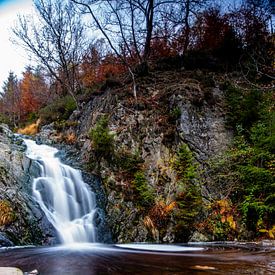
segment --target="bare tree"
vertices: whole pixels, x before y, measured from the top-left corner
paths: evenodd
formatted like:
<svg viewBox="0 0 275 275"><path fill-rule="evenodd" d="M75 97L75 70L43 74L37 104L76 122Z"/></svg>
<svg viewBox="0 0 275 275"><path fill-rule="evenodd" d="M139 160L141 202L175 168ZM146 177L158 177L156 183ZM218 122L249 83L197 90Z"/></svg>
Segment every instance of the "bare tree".
<svg viewBox="0 0 275 275"><path fill-rule="evenodd" d="M122 52L122 45L126 51L126 55L137 58L140 63L141 63L147 60L150 54L150 49L154 25L154 15L157 7L161 1L147 0L94 0L90 1L78 0L70 0L73 2L83 7L84 7L83 13L89 13L93 20L93 26L100 31L109 44L111 48L119 58L126 62L125 57L125 53Z"/></svg>
<svg viewBox="0 0 275 275"><path fill-rule="evenodd" d="M133 65L139 64L140 71L144 73L147 71L147 63L151 53L151 44L157 22L160 17L160 11L163 5L171 5L176 1L170 0L70 0L81 8L83 14L89 14L92 19L92 25L95 30L99 30L101 34L108 43L110 47L119 59L128 69L134 84L133 92L136 99L135 78L133 71Z"/></svg>
<svg viewBox="0 0 275 275"><path fill-rule="evenodd" d="M183 34L183 38L182 51L185 52L188 50L190 43L191 29L192 25L197 18L199 14L203 9L203 8L207 6L210 0L176 0L172 2L174 3L166 2L162 9L162 17L173 25L173 27ZM211 1L214 2L216 1Z"/></svg>
<svg viewBox="0 0 275 275"><path fill-rule="evenodd" d="M75 92L77 87L76 76L76 71L81 59L82 53L85 43L83 33L84 35L84 28L80 18L73 5L70 1L56 0L34 0L34 3L38 17L38 21L36 21L30 16L19 16L17 24L13 29L13 33L15 34L15 40L33 55L42 66L47 69L50 74L56 81L60 83L64 93L69 93L74 99L76 103Z"/></svg>

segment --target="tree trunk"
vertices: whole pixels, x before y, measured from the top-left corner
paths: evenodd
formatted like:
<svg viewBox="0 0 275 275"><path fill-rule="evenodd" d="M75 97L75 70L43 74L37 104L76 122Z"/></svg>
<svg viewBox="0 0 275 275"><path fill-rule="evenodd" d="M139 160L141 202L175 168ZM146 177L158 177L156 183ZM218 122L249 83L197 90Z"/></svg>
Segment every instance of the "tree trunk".
<svg viewBox="0 0 275 275"><path fill-rule="evenodd" d="M189 23L190 7L190 0L186 0L185 15L184 21L185 27L185 38L183 48L184 54L187 50L189 45L190 39L190 27Z"/></svg>
<svg viewBox="0 0 275 275"><path fill-rule="evenodd" d="M144 54L143 58L146 63L150 55L151 47L151 43L153 28L154 7L154 0L148 0L148 9L146 12L146 37L144 50Z"/></svg>

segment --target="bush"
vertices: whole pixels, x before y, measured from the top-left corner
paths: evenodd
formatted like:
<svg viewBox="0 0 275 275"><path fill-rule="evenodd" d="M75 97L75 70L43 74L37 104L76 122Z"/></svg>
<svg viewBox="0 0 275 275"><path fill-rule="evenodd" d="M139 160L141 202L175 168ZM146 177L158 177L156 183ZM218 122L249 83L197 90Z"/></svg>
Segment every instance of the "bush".
<svg viewBox="0 0 275 275"><path fill-rule="evenodd" d="M149 207L153 205L154 201L154 196L155 196L152 188L148 185L144 172L140 171L137 171L134 176L133 185L137 192L139 197L138 202L141 206L145 207Z"/></svg>
<svg viewBox="0 0 275 275"><path fill-rule="evenodd" d="M110 157L113 152L114 142L114 135L110 133L110 131L108 127L108 120L106 116L102 116L96 124L94 128L90 131L89 136L93 144L93 148L96 160L99 161L103 157L108 158L106 157Z"/></svg>
<svg viewBox="0 0 275 275"><path fill-rule="evenodd" d="M175 158L172 163L172 169L176 172L178 180L177 184L178 186L178 190L176 196L177 209L174 212L174 216L177 224L175 228L175 233L176 241L181 242L187 242L192 231L194 230L196 218L201 210L202 200L201 194L199 186L196 185L195 180L197 176L196 171L196 167L192 153L186 144L184 144L179 147L178 153L177 151Z"/></svg>
<svg viewBox="0 0 275 275"><path fill-rule="evenodd" d="M274 177L275 173L274 143L273 126L271 122L273 118L273 105L271 93L264 93L258 97L258 92L249 92L250 98L245 99L242 92L230 88L232 112L239 107L239 117L234 113L229 114L235 123L249 121L244 130L241 126L235 126L235 137L231 148L212 165L211 180L212 188L220 188L221 192L221 196L227 197L231 200L238 212L240 222L245 225L246 229L255 235L252 237L260 237L262 233L271 231L275 223L275 181ZM262 98L262 102L258 103L258 98ZM238 106L238 97L239 103L242 107ZM251 106L253 101L255 106ZM250 108L255 110L248 110Z"/></svg>
<svg viewBox="0 0 275 275"><path fill-rule="evenodd" d="M43 124L47 124L52 122L54 121L58 121L67 120L72 113L76 108L76 104L74 100L71 96L66 96L56 100L40 110L39 115L41 119Z"/></svg>
<svg viewBox="0 0 275 275"><path fill-rule="evenodd" d="M237 124L239 125L247 131L251 128L251 127L259 118L259 113L261 105L263 99L262 94L259 90L250 89L252 90L246 90L235 87L229 83L224 84L225 94L225 98L228 110L227 115L227 124L231 127L236 131Z"/></svg>
<svg viewBox="0 0 275 275"><path fill-rule="evenodd" d="M11 122L7 116L5 115L0 113L0 123L3 123L9 125L10 127L12 123Z"/></svg>
<svg viewBox="0 0 275 275"><path fill-rule="evenodd" d="M125 172L130 175L132 175L139 170L142 163L144 163L144 161L141 157L139 152L137 150L134 154L130 152L125 151L121 151L117 153L116 160L115 159L116 164L121 171Z"/></svg>

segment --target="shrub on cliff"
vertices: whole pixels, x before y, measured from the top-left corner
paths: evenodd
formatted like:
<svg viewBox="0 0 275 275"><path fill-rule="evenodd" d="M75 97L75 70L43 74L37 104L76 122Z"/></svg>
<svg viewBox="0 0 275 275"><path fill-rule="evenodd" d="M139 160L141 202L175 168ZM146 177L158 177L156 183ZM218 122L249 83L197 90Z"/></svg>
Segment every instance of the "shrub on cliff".
<svg viewBox="0 0 275 275"><path fill-rule="evenodd" d="M186 242L192 232L195 228L196 219L201 209L202 202L202 198L201 194L200 189L195 180L197 176L196 169L196 165L192 153L186 144L180 146L172 163L172 168L176 173L178 181L177 184L177 188L176 199L177 207L174 212L174 218L176 222L175 233L176 241L182 242Z"/></svg>
<svg viewBox="0 0 275 275"><path fill-rule="evenodd" d="M54 121L58 121L67 120L72 113L76 108L76 104L74 100L71 96L64 96L66 97L59 98L39 111L39 115L41 119L43 124L47 124L52 122Z"/></svg>
<svg viewBox="0 0 275 275"><path fill-rule="evenodd" d="M102 157L110 157L113 152L114 148L114 135L110 133L110 131L108 127L108 120L106 116L104 116L99 119L94 128L90 130L89 136L92 142L94 155L97 161L100 161Z"/></svg>
<svg viewBox="0 0 275 275"><path fill-rule="evenodd" d="M261 108L261 102L263 99L263 94L259 90L253 89L242 89L237 87L230 83L226 83L223 87L225 91L225 98L228 110L227 115L227 120L228 126L232 127L236 133L237 129L238 124L246 130L250 129L253 124L259 119L259 112Z"/></svg>
<svg viewBox="0 0 275 275"><path fill-rule="evenodd" d="M139 204L144 207L151 207L154 202L154 193L152 187L149 186L145 177L144 172L140 171L137 171L134 176L133 185L136 190L138 194L138 201L137 199L138 204Z"/></svg>
<svg viewBox="0 0 275 275"><path fill-rule="evenodd" d="M0 200L0 226L2 226L7 225L11 223L16 219L16 215L11 206L10 202L9 202L5 200Z"/></svg>

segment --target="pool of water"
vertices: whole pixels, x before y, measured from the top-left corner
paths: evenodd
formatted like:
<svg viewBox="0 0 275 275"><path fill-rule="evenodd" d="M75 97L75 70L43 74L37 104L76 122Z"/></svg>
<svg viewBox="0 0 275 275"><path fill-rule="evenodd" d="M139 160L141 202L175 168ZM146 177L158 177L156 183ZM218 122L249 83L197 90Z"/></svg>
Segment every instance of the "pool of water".
<svg viewBox="0 0 275 275"><path fill-rule="evenodd" d="M193 246L175 245L155 245L141 244L125 245L76 244L69 246L43 247L19 247L10 249L0 249L0 266L4 267L8 266L17 267L27 272L37 269L39 274L52 275L75 274L79 275L86 274L168 274L232 274L236 275L243 274L275 274L275 252L274 247L264 248L247 247L230 245L205 245L205 244Z"/></svg>

